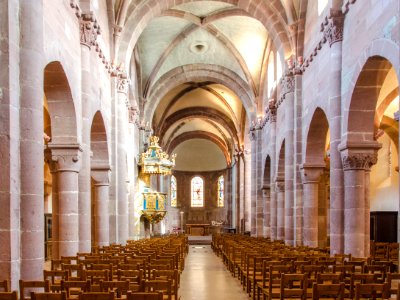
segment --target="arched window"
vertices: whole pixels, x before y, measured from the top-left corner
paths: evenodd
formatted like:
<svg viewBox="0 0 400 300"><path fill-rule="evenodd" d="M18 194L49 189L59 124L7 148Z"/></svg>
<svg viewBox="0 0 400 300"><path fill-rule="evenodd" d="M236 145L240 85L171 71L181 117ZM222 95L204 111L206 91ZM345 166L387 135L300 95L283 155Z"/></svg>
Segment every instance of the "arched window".
<svg viewBox="0 0 400 300"><path fill-rule="evenodd" d="M175 176L171 176L171 207L177 207L177 183L176 178Z"/></svg>
<svg viewBox="0 0 400 300"><path fill-rule="evenodd" d="M204 199L203 184L203 180L201 177L197 176L191 180L191 194L192 192L191 205L193 207L203 207L204 205Z"/></svg>
<svg viewBox="0 0 400 300"><path fill-rule="evenodd" d="M274 53L275 52L271 51L269 56L268 63L268 71L267 76L268 84L268 96L271 96L271 92L274 87L275 87L276 83L275 79L274 60Z"/></svg>
<svg viewBox="0 0 400 300"><path fill-rule="evenodd" d="M282 65L281 57L278 51L276 54L277 73L277 82L278 80L278 83L281 78L283 74Z"/></svg>
<svg viewBox="0 0 400 300"><path fill-rule="evenodd" d="M318 15L320 16L324 10L328 3L328 0L318 0Z"/></svg>
<svg viewBox="0 0 400 300"><path fill-rule="evenodd" d="M224 207L224 176L221 175L218 179L218 207Z"/></svg>

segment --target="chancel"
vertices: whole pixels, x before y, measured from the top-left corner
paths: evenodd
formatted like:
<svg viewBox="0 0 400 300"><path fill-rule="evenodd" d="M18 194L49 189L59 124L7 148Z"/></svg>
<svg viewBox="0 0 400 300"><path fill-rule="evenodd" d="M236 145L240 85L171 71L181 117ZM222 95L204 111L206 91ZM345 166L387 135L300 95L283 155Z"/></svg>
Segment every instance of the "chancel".
<svg viewBox="0 0 400 300"><path fill-rule="evenodd" d="M0 254L0 299L62 300L165 299L173 300L286 298L317 299L324 297L338 299L399 298L399 136L400 0L10 0L0 1Z"/></svg>

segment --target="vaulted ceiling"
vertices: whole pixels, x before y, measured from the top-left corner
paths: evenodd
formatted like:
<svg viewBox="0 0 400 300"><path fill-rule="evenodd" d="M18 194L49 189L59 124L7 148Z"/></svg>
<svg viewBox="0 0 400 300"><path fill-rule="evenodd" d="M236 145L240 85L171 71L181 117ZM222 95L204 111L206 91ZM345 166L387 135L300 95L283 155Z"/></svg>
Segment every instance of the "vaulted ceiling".
<svg viewBox="0 0 400 300"><path fill-rule="evenodd" d="M292 50L289 25L296 22L301 16L306 5L304 0L244 1L235 0L223 1L163 1L115 0L116 22L122 31L116 46L116 53L131 66L132 90L142 114L142 118L151 124L155 134L160 136L161 143L168 152L178 152L177 165L180 169L200 170L218 169L231 165L234 152L244 144L250 121L255 119L262 106L259 102L266 88L265 78L267 61L271 49L278 50L285 56L290 55ZM191 160L186 153L196 153L198 159ZM212 162L213 167L204 162Z"/></svg>

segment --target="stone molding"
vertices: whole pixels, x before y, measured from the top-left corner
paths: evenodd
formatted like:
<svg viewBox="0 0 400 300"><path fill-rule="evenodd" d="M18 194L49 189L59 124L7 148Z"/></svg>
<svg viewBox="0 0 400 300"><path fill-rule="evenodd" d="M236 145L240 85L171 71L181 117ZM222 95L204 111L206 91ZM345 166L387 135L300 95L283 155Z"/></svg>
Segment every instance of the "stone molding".
<svg viewBox="0 0 400 300"><path fill-rule="evenodd" d="M49 164L54 172L67 171L79 173L81 165L81 161L82 149L79 144L57 144L49 143L48 145L46 159Z"/></svg>
<svg viewBox="0 0 400 300"><path fill-rule="evenodd" d="M102 165L104 166L99 165L92 166L91 171L91 176L95 182L94 185L97 186L108 186L110 183L110 167L107 165Z"/></svg>
<svg viewBox="0 0 400 300"><path fill-rule="evenodd" d="M92 46L97 46L97 36L101 33L100 28L92 12L87 14L82 14L79 19L80 33L80 43L85 46L87 46L90 50Z"/></svg>
<svg viewBox="0 0 400 300"><path fill-rule="evenodd" d="M327 22L323 28L323 30L324 38L329 42L330 48L334 43L343 41L344 19L344 15L341 10L333 10L331 9L329 18L325 21Z"/></svg>
<svg viewBox="0 0 400 300"><path fill-rule="evenodd" d="M305 163L300 167L301 173L302 183L305 184L315 183L319 183L322 174L323 174L325 167L325 165L319 164L313 164Z"/></svg>

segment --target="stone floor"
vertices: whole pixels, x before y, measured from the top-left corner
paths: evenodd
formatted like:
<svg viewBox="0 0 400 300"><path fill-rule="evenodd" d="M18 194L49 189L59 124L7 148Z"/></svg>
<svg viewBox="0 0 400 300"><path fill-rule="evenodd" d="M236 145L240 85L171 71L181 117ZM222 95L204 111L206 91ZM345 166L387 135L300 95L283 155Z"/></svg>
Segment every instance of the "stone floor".
<svg viewBox="0 0 400 300"><path fill-rule="evenodd" d="M180 292L181 300L217 300L221 299L238 300L248 300L249 298L242 288L237 278L233 278L222 262L221 259L216 256L208 245L191 245L190 248L189 253L186 259L185 268L181 276L181 283Z"/></svg>

